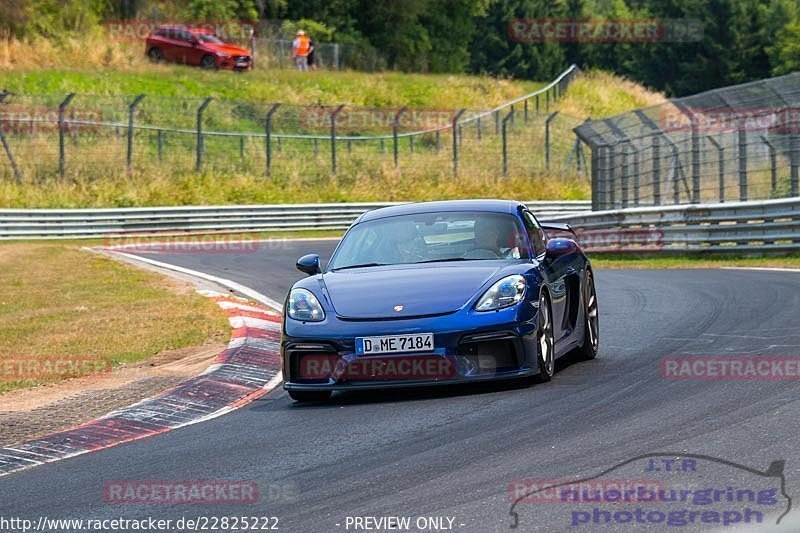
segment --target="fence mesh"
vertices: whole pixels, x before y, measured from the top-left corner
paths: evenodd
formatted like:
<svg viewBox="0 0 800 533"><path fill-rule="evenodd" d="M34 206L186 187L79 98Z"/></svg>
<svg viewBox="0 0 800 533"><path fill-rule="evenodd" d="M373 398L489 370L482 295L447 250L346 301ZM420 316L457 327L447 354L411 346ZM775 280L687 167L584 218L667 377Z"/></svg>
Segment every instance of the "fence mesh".
<svg viewBox="0 0 800 533"><path fill-rule="evenodd" d="M588 160L573 130L582 120L552 111L551 107L579 71L571 68L549 87L494 110L442 110L369 108L353 106L303 106L197 98L193 99L144 95L110 96L0 93L0 179L39 184L51 180L71 180L80 185L111 175L167 176L207 169L219 180L233 172L266 177L295 174L322 180L335 176L340 184L367 169L396 167L402 174L435 173L439 176L457 176L461 173L490 177L521 176L532 179L547 174L587 178Z"/></svg>
<svg viewBox="0 0 800 533"><path fill-rule="evenodd" d="M664 104L582 124L574 131L591 147L592 169L593 209L610 209L634 206L754 200L798 196L798 170L800 163L800 72L782 77L715 90L692 96L672 100Z"/></svg>

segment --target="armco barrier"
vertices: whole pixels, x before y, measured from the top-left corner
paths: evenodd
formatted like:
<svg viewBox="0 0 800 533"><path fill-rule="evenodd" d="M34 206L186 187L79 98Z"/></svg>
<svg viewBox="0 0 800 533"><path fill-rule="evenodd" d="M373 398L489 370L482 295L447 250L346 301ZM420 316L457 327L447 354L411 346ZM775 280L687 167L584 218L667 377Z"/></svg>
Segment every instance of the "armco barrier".
<svg viewBox="0 0 800 533"><path fill-rule="evenodd" d="M82 209L0 209L0 240L20 239L101 238L111 235L137 233L177 234L191 232L232 232L326 230L344 230L363 212L400 203L344 203L340 204L300 204L237 206ZM533 201L527 203L540 218L551 218L558 215L572 214L588 211L590 202L572 201Z"/></svg>
<svg viewBox="0 0 800 533"><path fill-rule="evenodd" d="M560 216L552 219L571 224L578 234L578 239L589 252L635 253L640 252L679 253L741 253L800 252L800 198L774 200L713 204L681 205L662 207L634 208Z"/></svg>

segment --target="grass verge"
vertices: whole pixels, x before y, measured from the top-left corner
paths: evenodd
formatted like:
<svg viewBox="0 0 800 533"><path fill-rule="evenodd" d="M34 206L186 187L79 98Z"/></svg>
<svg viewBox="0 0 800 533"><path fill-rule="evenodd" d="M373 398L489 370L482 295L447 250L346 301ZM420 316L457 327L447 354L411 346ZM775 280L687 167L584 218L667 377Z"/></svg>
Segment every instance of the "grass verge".
<svg viewBox="0 0 800 533"><path fill-rule="evenodd" d="M0 393L19 388L35 386L83 374L107 364L116 365L137 361L154 355L164 350L199 345L209 341L226 342L230 331L225 316L211 300L160 276L80 250L75 244L55 243L15 243L0 245L0 338ZM64 372L56 371L55 364L63 365Z"/></svg>
<svg viewBox="0 0 800 533"><path fill-rule="evenodd" d="M769 257L709 256L705 254L701 256L643 256L633 257L618 255L589 255L593 266L597 269L699 269L735 267L774 268L800 269L800 255L793 255Z"/></svg>

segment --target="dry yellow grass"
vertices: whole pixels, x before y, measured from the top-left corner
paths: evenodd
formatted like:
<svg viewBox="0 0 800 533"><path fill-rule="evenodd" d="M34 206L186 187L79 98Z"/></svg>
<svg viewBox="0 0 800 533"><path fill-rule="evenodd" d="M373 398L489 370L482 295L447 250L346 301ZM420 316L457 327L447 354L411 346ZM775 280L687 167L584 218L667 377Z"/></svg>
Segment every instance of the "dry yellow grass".
<svg viewBox="0 0 800 533"><path fill-rule="evenodd" d="M563 113L583 118L589 117L595 119L604 117L644 107L666 103L666 96L662 93L654 92L641 85L627 79L602 71L592 70L579 77L572 83L563 99L555 107Z"/></svg>
<svg viewBox="0 0 800 533"><path fill-rule="evenodd" d="M226 318L214 302L159 276L80 250L75 245L18 243L0 245L0 327L0 392L51 381L56 377L22 372L2 365L30 361L79 361L91 370L95 362L101 365L131 362L152 356L164 350L227 340L228 330Z"/></svg>

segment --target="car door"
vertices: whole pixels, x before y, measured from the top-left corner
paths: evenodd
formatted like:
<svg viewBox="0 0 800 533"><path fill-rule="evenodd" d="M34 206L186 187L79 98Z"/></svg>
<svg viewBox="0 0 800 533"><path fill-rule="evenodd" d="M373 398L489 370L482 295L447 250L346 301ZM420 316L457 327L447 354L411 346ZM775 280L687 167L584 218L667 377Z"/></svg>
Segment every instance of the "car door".
<svg viewBox="0 0 800 533"><path fill-rule="evenodd" d="M539 262L540 271L548 285L550 290L553 320L554 336L557 343L572 332L566 319L568 307L567 278L569 265L567 261L551 260L545 256L547 236L532 213L526 209L523 213L524 225L535 254Z"/></svg>
<svg viewBox="0 0 800 533"><path fill-rule="evenodd" d="M186 50L186 56L185 63L191 65L199 66L201 63L202 57L208 53L203 46L203 42L200 37L187 32L187 38L188 46Z"/></svg>
<svg viewBox="0 0 800 533"><path fill-rule="evenodd" d="M174 61L189 64L191 64L191 58L193 54L193 46L191 34L184 30L175 30L174 49L175 57Z"/></svg>
<svg viewBox="0 0 800 533"><path fill-rule="evenodd" d="M180 30L168 28L163 31L160 45L165 60L170 61L179 61L179 36Z"/></svg>

